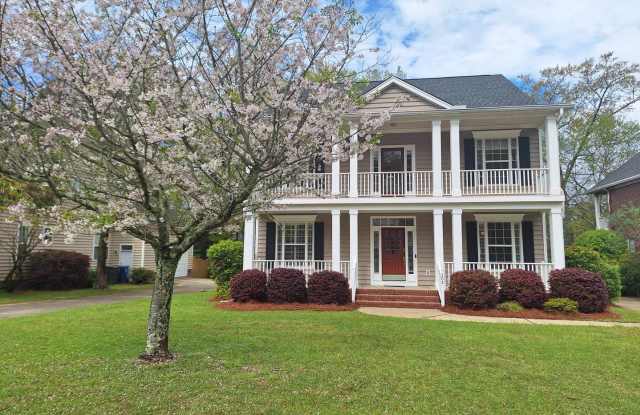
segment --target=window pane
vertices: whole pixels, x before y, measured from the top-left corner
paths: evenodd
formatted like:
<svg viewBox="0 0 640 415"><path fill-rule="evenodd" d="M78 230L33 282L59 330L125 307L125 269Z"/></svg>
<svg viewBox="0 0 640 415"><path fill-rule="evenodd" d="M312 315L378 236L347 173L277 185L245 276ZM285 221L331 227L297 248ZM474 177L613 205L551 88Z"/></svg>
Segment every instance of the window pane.
<svg viewBox="0 0 640 415"><path fill-rule="evenodd" d="M374 273L378 273L379 271L379 260L380 256L379 249L379 231L374 231L373 238L373 249Z"/></svg>
<svg viewBox="0 0 640 415"><path fill-rule="evenodd" d="M408 256L408 273L413 274L414 272L414 253L413 236L413 232L408 230L407 235L407 242L408 248L407 246Z"/></svg>
<svg viewBox="0 0 640 415"><path fill-rule="evenodd" d="M513 262L513 243L514 239L512 236L512 223L508 222L499 222L495 223L487 223L487 247L489 256L488 260L491 262Z"/></svg>

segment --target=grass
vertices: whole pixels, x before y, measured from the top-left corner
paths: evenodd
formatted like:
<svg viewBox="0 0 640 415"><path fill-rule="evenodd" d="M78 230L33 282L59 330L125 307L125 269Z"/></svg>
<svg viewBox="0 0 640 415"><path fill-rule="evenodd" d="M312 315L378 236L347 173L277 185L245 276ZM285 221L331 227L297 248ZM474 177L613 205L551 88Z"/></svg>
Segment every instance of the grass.
<svg viewBox="0 0 640 415"><path fill-rule="evenodd" d="M615 321L628 322L640 322L640 310L633 310L628 308L624 308L617 306L612 306L610 310L621 316Z"/></svg>
<svg viewBox="0 0 640 415"><path fill-rule="evenodd" d="M0 320L0 413L76 413L80 414L137 413L286 414L384 413L481 414L510 413L640 413L640 329L467 323L375 317L355 312L275 311L247 312L217 310L207 301L210 293L176 294L172 315L171 348L180 355L175 362L156 366L138 365L135 357L143 350L148 302L139 300L58 312L39 316Z"/></svg>
<svg viewBox="0 0 640 415"><path fill-rule="evenodd" d="M91 288L62 291L28 291L14 292L10 293L0 289L0 305L5 304L20 303L38 301L64 299L74 299L95 296L108 295L137 290L145 288L150 288L151 284L136 285L132 284L115 284L106 289L95 289Z"/></svg>

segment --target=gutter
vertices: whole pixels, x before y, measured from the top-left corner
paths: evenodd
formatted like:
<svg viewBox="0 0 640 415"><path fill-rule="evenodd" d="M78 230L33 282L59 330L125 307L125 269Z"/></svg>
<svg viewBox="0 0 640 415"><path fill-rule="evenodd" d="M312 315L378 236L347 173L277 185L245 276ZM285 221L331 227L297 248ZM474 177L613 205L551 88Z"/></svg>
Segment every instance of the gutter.
<svg viewBox="0 0 640 415"><path fill-rule="evenodd" d="M636 179L640 179L640 174L638 174L633 176L615 181L616 182L609 183L605 185L597 186L588 191L589 194L593 194L598 193L602 191L607 190L613 187Z"/></svg>

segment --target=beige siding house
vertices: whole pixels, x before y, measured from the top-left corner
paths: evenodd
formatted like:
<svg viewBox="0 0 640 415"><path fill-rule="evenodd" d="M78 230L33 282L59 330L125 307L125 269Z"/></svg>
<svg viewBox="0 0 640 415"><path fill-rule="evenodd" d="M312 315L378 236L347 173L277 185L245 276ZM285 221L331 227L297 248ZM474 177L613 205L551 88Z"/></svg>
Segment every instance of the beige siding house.
<svg viewBox="0 0 640 415"><path fill-rule="evenodd" d="M150 245L125 233L113 232L109 236L108 245L107 266L113 267L126 266L132 268L146 268L155 271L155 255ZM47 250L61 250L77 252L89 256L91 263L91 268L95 268L96 264L94 250L97 243L96 233L78 233L70 240L65 241L64 236L52 234L49 243L39 245L34 251ZM4 278L11 267L11 256L8 250L11 245L17 241L20 225L15 222L8 222L6 214L0 213L0 281ZM181 259L176 276L187 276L192 268L193 250L189 249Z"/></svg>
<svg viewBox="0 0 640 415"><path fill-rule="evenodd" d="M437 291L442 305L451 273L460 270L483 268L497 275L507 268L523 268L538 272L546 283L550 269L564 267L563 214L564 196L560 186L559 147L556 120L566 105L537 105L501 74L460 77L411 79L390 78L369 84L365 90L366 105L359 111L390 110L391 117L382 130L382 139L377 146L361 155L335 155L335 159L316 173L305 174L295 185L282 186L282 196L267 209L245 213L245 238L244 267L268 271L275 267L298 267L306 273L327 269L339 270L347 276L355 299L358 292L374 288ZM344 117L352 123L352 141L357 139L357 113Z"/></svg>

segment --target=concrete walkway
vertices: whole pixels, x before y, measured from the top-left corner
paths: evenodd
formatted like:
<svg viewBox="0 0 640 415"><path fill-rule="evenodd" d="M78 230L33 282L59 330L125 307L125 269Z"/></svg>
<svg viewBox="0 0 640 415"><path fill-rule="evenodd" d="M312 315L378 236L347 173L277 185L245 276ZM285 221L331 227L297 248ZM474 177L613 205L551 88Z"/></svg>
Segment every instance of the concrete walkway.
<svg viewBox="0 0 640 415"><path fill-rule="evenodd" d="M70 309L93 305L104 304L110 304L150 297L151 289L136 290L131 292L125 292L101 296L96 296L74 299L52 300L39 301L0 305L0 319L39 314L66 309ZM209 279L185 278L176 279L175 288L175 293L185 293L205 291L213 289L214 285L213 281Z"/></svg>
<svg viewBox="0 0 640 415"><path fill-rule="evenodd" d="M624 308L627 308L631 310L640 311L640 298L630 297L620 297L619 299L615 301L615 305L617 305Z"/></svg>
<svg viewBox="0 0 640 415"><path fill-rule="evenodd" d="M508 318L479 316L473 316L447 313L437 309L423 309L363 307L358 309L360 312L371 315L382 316L406 318L437 320L459 321L474 322L495 323L547 325L586 326L613 327L615 326L640 328L640 323L629 323L600 321L566 320L534 319Z"/></svg>

